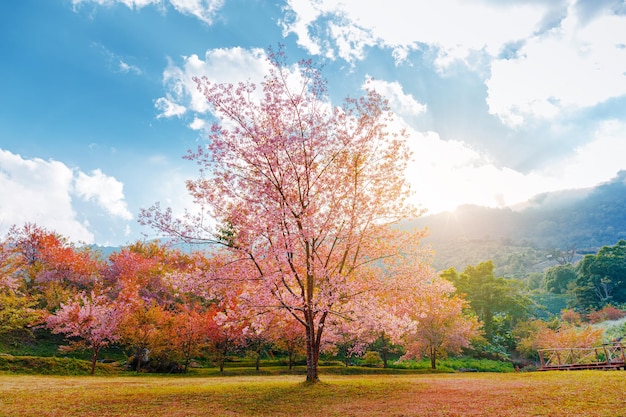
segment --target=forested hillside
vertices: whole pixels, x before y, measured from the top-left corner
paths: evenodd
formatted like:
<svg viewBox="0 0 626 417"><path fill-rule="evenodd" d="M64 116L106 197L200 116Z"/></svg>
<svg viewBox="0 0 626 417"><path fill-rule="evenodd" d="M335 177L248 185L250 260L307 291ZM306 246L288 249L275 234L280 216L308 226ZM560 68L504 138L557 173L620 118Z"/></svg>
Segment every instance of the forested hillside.
<svg viewBox="0 0 626 417"><path fill-rule="evenodd" d="M576 250L574 261L586 253L594 253L605 245L612 245L626 237L626 172L622 171L611 181L593 188L538 195L525 206L515 210L508 208L499 209L475 206L463 206L454 211L424 217L408 223L404 227L427 227L430 233L425 242L431 245L435 251L435 267L442 269L449 267L462 268L490 259L494 261L497 275L520 277L533 272L539 272L556 263L552 258L554 250Z"/></svg>

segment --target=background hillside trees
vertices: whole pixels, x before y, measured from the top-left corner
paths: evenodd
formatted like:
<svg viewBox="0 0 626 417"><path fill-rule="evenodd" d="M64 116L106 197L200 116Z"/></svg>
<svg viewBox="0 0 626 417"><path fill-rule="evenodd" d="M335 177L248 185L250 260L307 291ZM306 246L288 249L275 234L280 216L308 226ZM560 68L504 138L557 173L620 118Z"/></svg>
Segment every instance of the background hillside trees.
<svg viewBox="0 0 626 417"><path fill-rule="evenodd" d="M577 276L575 268L573 264L566 264L558 265L550 268L545 271L545 277L544 281L545 289L550 292L556 294L565 294L571 289L571 285L575 283Z"/></svg>
<svg viewBox="0 0 626 417"><path fill-rule="evenodd" d="M576 286L574 293L579 306L586 309L598 309L608 304L621 304L626 303L626 240L621 240L613 246L603 246L596 255L589 254L584 257L577 266L577 273Z"/></svg>

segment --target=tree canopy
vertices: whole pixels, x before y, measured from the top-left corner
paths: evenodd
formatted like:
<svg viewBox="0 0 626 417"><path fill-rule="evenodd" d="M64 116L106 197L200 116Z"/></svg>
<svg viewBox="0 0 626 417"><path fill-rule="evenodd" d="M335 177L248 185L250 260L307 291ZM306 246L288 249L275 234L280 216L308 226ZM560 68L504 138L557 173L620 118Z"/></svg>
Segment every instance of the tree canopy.
<svg viewBox="0 0 626 417"><path fill-rule="evenodd" d="M253 83L217 84L204 77L195 80L218 120L212 127L208 143L186 156L200 166L200 176L186 184L198 207L197 214L176 220L169 209L163 210L157 205L143 212L143 221L172 236L196 243L214 243L226 248L235 261L216 273L217 280L238 277L245 282L240 298L242 305L261 313L274 309L283 310L305 328L308 381L316 381L319 353L325 336L332 337L333 329L341 322L363 327L377 317L376 308L384 291L394 291L398 297L402 291L392 278L401 276L406 289L407 275L418 281L429 275L412 258L420 256L418 246L422 232L403 232L389 226L418 213L408 202L409 189L404 172L410 153L402 129L394 129L394 118L385 99L371 88L360 98L347 98L341 108L329 105L324 78L310 61L302 62L295 73L287 65L282 51L270 52L271 69L259 91ZM390 318L376 322L397 328ZM410 272L404 265L407 261L414 268ZM381 314L388 314L389 310L381 309Z"/></svg>
<svg viewBox="0 0 626 417"><path fill-rule="evenodd" d="M588 309L598 309L608 304L619 304L626 303L626 240L621 240L612 246L604 246L595 255L589 254L582 259L577 266L577 275L575 295L578 304L582 307Z"/></svg>
<svg viewBox="0 0 626 417"><path fill-rule="evenodd" d="M453 268L443 271L441 275L452 282L456 287L458 293L464 296L483 324L485 338L493 344L500 345L507 342L508 334L518 321L525 319L529 313L528 308L530 304L530 300L522 294L520 281L494 276L494 265L492 261L486 261L474 266L470 265L460 274Z"/></svg>

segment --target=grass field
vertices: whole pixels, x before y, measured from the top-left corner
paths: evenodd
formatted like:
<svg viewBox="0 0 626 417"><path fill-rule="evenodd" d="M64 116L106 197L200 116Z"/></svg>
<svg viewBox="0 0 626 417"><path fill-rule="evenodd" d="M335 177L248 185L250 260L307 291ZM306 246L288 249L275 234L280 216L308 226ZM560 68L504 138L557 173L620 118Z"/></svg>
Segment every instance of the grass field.
<svg viewBox="0 0 626 417"><path fill-rule="evenodd" d="M417 375L322 375L322 383L311 385L304 384L302 375L266 376L203 377L142 375L132 376L66 376L0 375L0 416L35 416L39 417L106 416L347 416L564 416L626 416L626 371L578 371L573 372L497 373L468 373Z"/></svg>

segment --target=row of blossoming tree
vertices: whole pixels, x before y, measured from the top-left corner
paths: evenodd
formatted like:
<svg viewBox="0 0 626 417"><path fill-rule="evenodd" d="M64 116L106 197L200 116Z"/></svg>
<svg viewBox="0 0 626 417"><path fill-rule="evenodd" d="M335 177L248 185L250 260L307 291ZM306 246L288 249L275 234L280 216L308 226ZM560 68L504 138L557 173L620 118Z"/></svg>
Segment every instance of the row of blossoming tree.
<svg viewBox="0 0 626 417"><path fill-rule="evenodd" d="M154 242L138 242L113 253L105 260L96 250L75 246L58 234L31 224L19 228L13 227L0 246L0 335L22 335L37 327L66 336L61 351L85 350L91 353L93 373L101 349L113 345L125 348L136 371L149 362L151 369L172 370L174 366L184 371L193 358L205 357L217 364L222 371L227 357L245 350L258 358L268 349L285 353L291 367L295 357L306 352L306 327L274 301L263 301L264 294L254 270L245 262L224 252L185 252ZM320 351L336 352L339 347L347 348L348 354L360 355L382 335L403 346L406 358L430 356L433 361L440 352L457 352L478 334L478 320L466 314L466 302L454 294L454 287L425 266L404 263L402 268L395 266L396 278L392 282L381 275L368 277L375 282L357 291L354 285L346 287L342 303L352 305L342 315L329 314L324 335L320 337ZM388 265L377 267L387 275Z"/></svg>

